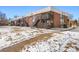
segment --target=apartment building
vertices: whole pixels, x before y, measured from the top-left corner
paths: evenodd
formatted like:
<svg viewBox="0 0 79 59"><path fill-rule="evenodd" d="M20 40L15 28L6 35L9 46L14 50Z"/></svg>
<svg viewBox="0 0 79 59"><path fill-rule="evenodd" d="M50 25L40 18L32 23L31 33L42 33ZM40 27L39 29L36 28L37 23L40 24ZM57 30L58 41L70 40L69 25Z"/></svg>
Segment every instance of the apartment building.
<svg viewBox="0 0 79 59"><path fill-rule="evenodd" d="M64 26L62 25L66 25L68 28L70 26L69 21L71 17L71 14L70 14L66 12L61 11L52 7L47 7L42 9L41 9L31 13L26 16L17 18L13 21L12 20L12 25L21 26L27 26L31 27L44 28L59 28Z"/></svg>

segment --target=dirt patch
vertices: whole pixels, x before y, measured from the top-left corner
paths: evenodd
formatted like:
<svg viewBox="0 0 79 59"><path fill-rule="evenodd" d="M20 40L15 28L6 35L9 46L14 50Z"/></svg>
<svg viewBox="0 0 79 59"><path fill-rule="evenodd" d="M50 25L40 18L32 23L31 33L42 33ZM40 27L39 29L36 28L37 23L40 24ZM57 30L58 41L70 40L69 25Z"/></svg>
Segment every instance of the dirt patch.
<svg viewBox="0 0 79 59"><path fill-rule="evenodd" d="M16 32L14 33L19 32L25 31L20 28L13 28L13 31L11 32Z"/></svg>

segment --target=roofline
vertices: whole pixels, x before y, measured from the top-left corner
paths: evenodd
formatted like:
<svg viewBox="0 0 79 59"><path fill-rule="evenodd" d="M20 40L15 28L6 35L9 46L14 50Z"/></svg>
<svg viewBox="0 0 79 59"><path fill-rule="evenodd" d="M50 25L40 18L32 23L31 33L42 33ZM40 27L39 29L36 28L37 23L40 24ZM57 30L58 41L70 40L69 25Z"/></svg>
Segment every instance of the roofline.
<svg viewBox="0 0 79 59"><path fill-rule="evenodd" d="M45 12L52 11L52 12L56 12L60 14L66 15L67 16L72 15L66 12L61 11L57 9L51 7L48 7L38 10L35 12L29 13L31 14L26 16L30 16L38 14Z"/></svg>
<svg viewBox="0 0 79 59"><path fill-rule="evenodd" d="M47 7L42 9L35 11L37 12L32 12L30 13L26 16L16 18L12 21L25 17L27 17L32 16L38 14L51 11L54 12L56 12L62 15L68 16L72 15L66 12L61 11L52 7Z"/></svg>

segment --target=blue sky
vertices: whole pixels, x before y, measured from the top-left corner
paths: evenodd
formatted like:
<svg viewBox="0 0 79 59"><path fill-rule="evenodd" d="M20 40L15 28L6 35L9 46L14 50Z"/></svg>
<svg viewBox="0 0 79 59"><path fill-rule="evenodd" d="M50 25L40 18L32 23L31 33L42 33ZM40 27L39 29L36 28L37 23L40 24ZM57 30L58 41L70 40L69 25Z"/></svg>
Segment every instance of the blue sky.
<svg viewBox="0 0 79 59"><path fill-rule="evenodd" d="M6 13L7 17L10 18L8 17L13 18L13 16L17 16L16 15L20 16L24 16L28 14L29 12L33 12L40 9L47 7L48 6L0 6L0 11L4 13ZM79 6L54 6L57 8L62 11L68 12L69 13L73 15L73 19L78 19L79 17Z"/></svg>

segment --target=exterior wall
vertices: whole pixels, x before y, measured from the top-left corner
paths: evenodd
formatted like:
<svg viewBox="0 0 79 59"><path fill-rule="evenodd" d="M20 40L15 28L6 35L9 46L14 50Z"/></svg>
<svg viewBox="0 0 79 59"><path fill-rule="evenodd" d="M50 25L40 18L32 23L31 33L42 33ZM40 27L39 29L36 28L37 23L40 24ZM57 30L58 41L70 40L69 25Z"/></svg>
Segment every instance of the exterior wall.
<svg viewBox="0 0 79 59"><path fill-rule="evenodd" d="M34 23L35 25L34 26L38 28L53 28L53 16L52 17L50 12L45 12L37 15L34 15L38 17L36 18ZM47 15L47 16L46 16ZM46 17L45 16L46 16Z"/></svg>
<svg viewBox="0 0 79 59"><path fill-rule="evenodd" d="M32 24L33 20L32 16L31 16L27 18L26 21L30 27Z"/></svg>
<svg viewBox="0 0 79 59"><path fill-rule="evenodd" d="M64 16L64 24L68 25L66 26L69 27L69 23L70 19L69 21L68 16Z"/></svg>
<svg viewBox="0 0 79 59"><path fill-rule="evenodd" d="M0 26L7 26L8 25L8 21L6 20L0 20Z"/></svg>
<svg viewBox="0 0 79 59"><path fill-rule="evenodd" d="M61 16L60 18L61 15L59 13L50 11L48 12L41 13L41 15L46 13L50 13L52 16L51 15L50 19L47 19L43 20L45 19L40 19L40 17L38 21L36 20L36 18L34 22L38 22L36 23L35 27L40 28L50 28L57 27L57 28L61 27ZM13 21L13 25L18 26L22 26L20 25L26 26L26 25L30 27L33 25L33 16L36 16L34 15L32 16L30 16L23 18ZM69 25L69 21L68 16L66 16L64 15L63 19L65 24L68 25ZM40 14L35 14L38 15ZM44 22L43 23L43 21L44 21Z"/></svg>
<svg viewBox="0 0 79 59"><path fill-rule="evenodd" d="M60 14L59 14L55 12L53 12L53 16L54 20L53 18L54 22L54 27L61 27L60 18Z"/></svg>
<svg viewBox="0 0 79 59"><path fill-rule="evenodd" d="M70 21L69 26L72 27L76 27L77 25L78 24L74 21Z"/></svg>
<svg viewBox="0 0 79 59"><path fill-rule="evenodd" d="M20 19L19 19L12 21L11 20L11 25L14 26L28 26L28 24L25 17Z"/></svg>
<svg viewBox="0 0 79 59"><path fill-rule="evenodd" d="M67 24L68 23L67 19L68 21L68 17L66 16L64 16L64 23Z"/></svg>

